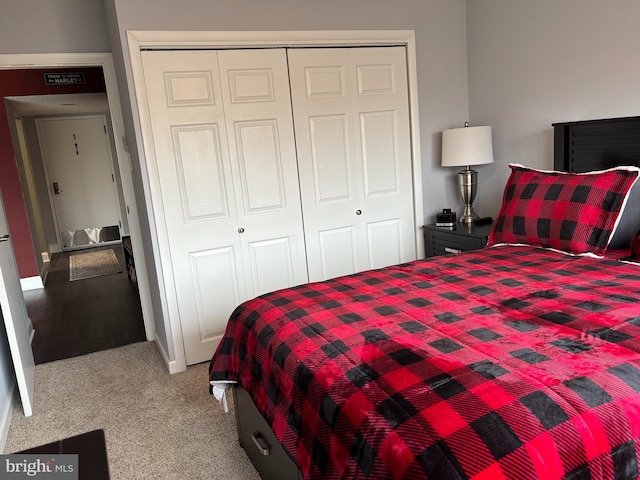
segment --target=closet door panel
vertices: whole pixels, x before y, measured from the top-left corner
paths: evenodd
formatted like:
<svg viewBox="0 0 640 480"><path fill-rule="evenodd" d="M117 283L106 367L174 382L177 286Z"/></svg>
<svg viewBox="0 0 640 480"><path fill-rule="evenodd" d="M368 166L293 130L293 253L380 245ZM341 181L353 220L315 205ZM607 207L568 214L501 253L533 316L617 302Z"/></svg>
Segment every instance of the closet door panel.
<svg viewBox="0 0 640 480"><path fill-rule="evenodd" d="M400 47L354 49L352 56L358 93L353 96L354 109L358 115L358 145L362 159L364 210L363 216L367 223L367 248L375 251L369 251L369 267L374 268L416 259L413 201L413 184L410 139L409 109L405 49ZM384 241L374 240L382 235L382 231L386 232Z"/></svg>
<svg viewBox="0 0 640 480"><path fill-rule="evenodd" d="M295 49L288 52L293 106L298 150L298 158L310 280L328 279L326 265L341 263L344 247L334 242L322 247L321 232L351 228L355 245L353 268L349 273L416 259L413 208L413 194L406 64L404 47L361 48ZM341 118L343 131L331 124L328 120ZM336 192L349 192L349 196L325 195ZM333 126L333 132L329 133L329 126ZM334 251L327 245L335 245ZM323 183L320 178L329 180Z"/></svg>
<svg viewBox="0 0 640 480"><path fill-rule="evenodd" d="M173 140L181 201L185 223L216 218L227 218L231 217L228 200L229 193L225 184L223 160L221 151L219 130L215 124L194 126L182 126L172 127Z"/></svg>
<svg viewBox="0 0 640 480"><path fill-rule="evenodd" d="M367 244L369 256L369 261L371 268L380 268L389 265L403 263L402 240L402 223L400 218L393 218L387 220L368 223L366 227L367 235Z"/></svg>
<svg viewBox="0 0 640 480"><path fill-rule="evenodd" d="M199 363L211 357L223 333L230 315L237 304L248 298L244 277L242 249L237 230L237 211L227 140L227 135L216 53L208 51L186 52L149 51L142 54L153 139L145 139L153 203L160 243L162 264L169 312L180 319L187 364Z"/></svg>
<svg viewBox="0 0 640 480"><path fill-rule="evenodd" d="M238 208L237 226L240 234L248 292L252 297L277 289L303 283L308 280L294 134L285 50L280 49L220 51L218 55L231 162Z"/></svg>
<svg viewBox="0 0 640 480"><path fill-rule="evenodd" d="M360 118L360 136L362 140L364 195L368 197L375 195L398 194L401 190L398 180L399 163L397 156L397 123L394 111L363 113Z"/></svg>
<svg viewBox="0 0 640 480"><path fill-rule="evenodd" d="M319 258L321 278L332 278L349 274L353 272L357 269L358 254L357 237L356 228L350 226L325 230L317 232L317 238L312 239L313 244L317 242L317 248L314 244L314 249L319 250Z"/></svg>
<svg viewBox="0 0 640 480"><path fill-rule="evenodd" d="M238 147L235 153L237 158L241 182L244 215L263 213L269 210L281 211L286 209L282 167L278 145L277 130L277 123L272 120L257 122L240 122L235 124L235 135Z"/></svg>
<svg viewBox="0 0 640 480"><path fill-rule="evenodd" d="M362 163L357 147L356 129L351 99L355 87L350 65L349 49L293 49L288 51L290 78L300 177L300 183L310 281L317 281L366 269L368 265L367 252L361 248L363 237L361 230L362 218L355 212L362 211Z"/></svg>
<svg viewBox="0 0 640 480"><path fill-rule="evenodd" d="M362 261L356 246L355 205L354 200L351 159L352 155L349 146L348 115L340 115L322 115L309 118L309 132L311 165L302 166L307 170L307 189L312 182L309 174L313 173L313 187L306 200L318 211L323 212L323 215L305 218L307 252L315 252L307 258L312 280L326 279L348 274L357 270Z"/></svg>
<svg viewBox="0 0 640 480"><path fill-rule="evenodd" d="M252 291L263 292L273 291L295 285L296 277L294 270L295 266L292 260L292 251L296 247L291 245L290 237L281 237L249 242L248 246L249 258L247 259L251 273L250 279Z"/></svg>
<svg viewBox="0 0 640 480"><path fill-rule="evenodd" d="M239 283L238 274L237 256L232 247L223 247L215 249L190 253L190 259L192 279L192 283L195 287L195 312L191 312L196 321L197 335L200 344L215 340L219 334L219 326L214 322L210 322L211 318L220 318L229 314L229 308L235 308L241 301L242 295L238 288ZM216 285L215 289L211 289L211 285Z"/></svg>
<svg viewBox="0 0 640 480"><path fill-rule="evenodd" d="M316 205L327 203L335 205L335 203L353 200L350 160L350 152L348 142L348 118L344 115L331 116L315 116L309 118L309 136L311 152L315 198Z"/></svg>

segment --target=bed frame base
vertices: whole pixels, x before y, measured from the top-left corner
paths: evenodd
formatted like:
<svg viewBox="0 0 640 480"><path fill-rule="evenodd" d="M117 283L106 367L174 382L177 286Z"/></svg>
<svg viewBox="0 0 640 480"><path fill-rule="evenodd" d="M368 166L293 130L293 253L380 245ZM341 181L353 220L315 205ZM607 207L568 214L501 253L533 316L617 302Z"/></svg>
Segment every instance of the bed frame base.
<svg viewBox="0 0 640 480"><path fill-rule="evenodd" d="M302 480L302 477L296 465L280 444L264 419L260 414L248 393L240 387L233 385L233 394L239 442L263 480Z"/></svg>

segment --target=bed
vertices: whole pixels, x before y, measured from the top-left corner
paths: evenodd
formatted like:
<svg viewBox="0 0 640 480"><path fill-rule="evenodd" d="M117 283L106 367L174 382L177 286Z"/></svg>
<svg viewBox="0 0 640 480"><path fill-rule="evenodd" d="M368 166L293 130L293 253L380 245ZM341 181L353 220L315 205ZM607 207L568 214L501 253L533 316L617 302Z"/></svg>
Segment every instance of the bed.
<svg viewBox="0 0 640 480"><path fill-rule="evenodd" d="M513 164L500 212L486 248L445 257L435 257L270 293L241 304L234 312L208 371L214 394L222 400L229 385L233 388L239 439L264 479L412 478L445 479L637 479L640 454L640 264L640 242L634 241L640 222L631 207L638 173L640 118L555 124L556 169L577 173L545 172ZM595 128L597 138L588 140L585 156L577 155L576 138Z"/></svg>

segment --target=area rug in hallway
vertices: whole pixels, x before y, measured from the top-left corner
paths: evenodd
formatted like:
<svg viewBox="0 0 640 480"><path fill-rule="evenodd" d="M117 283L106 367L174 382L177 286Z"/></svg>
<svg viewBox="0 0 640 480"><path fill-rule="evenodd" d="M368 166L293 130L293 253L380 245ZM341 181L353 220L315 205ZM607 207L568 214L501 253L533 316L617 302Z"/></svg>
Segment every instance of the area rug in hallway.
<svg viewBox="0 0 640 480"><path fill-rule="evenodd" d="M69 269L70 281L91 278L99 276L123 272L115 253L112 249L107 249L87 253L75 254L69 256Z"/></svg>

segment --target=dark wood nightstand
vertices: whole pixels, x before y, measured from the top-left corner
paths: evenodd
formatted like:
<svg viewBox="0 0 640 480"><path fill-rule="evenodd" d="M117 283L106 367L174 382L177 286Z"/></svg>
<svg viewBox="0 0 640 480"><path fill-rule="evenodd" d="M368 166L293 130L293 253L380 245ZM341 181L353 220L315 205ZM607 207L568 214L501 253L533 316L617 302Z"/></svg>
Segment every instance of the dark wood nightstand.
<svg viewBox="0 0 640 480"><path fill-rule="evenodd" d="M473 224L465 225L459 223L453 227L437 227L433 224L424 226L426 257L441 255L454 254L464 251L479 249L485 246L492 228L492 224L476 225Z"/></svg>

